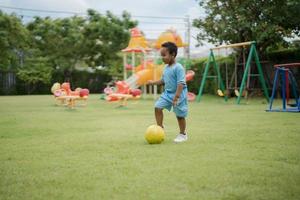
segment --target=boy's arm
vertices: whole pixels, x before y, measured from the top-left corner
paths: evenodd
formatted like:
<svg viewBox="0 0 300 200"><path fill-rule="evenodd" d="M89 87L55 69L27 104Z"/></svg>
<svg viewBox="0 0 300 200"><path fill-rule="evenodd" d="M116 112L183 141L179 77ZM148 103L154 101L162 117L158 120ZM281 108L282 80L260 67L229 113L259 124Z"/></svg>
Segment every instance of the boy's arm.
<svg viewBox="0 0 300 200"><path fill-rule="evenodd" d="M146 83L148 84L146 85L160 85L164 84L163 80L161 79L156 81L150 80Z"/></svg>
<svg viewBox="0 0 300 200"><path fill-rule="evenodd" d="M176 92L174 97L173 100L173 106L176 106L179 98L184 86L183 84L179 83L177 86Z"/></svg>
<svg viewBox="0 0 300 200"><path fill-rule="evenodd" d="M178 98L179 99L183 89L186 83L185 73L184 69L181 64L178 64L175 69L177 80L177 87L175 95L173 99L173 106L176 106L178 102Z"/></svg>

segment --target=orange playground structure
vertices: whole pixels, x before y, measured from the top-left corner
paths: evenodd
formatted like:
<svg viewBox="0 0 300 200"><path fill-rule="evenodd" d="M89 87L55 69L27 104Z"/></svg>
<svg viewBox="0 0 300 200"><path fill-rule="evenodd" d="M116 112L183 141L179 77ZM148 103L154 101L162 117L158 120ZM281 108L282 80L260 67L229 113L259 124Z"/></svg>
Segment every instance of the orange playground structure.
<svg viewBox="0 0 300 200"><path fill-rule="evenodd" d="M157 53L163 43L168 41L173 42L179 47L187 46L182 41L180 36L173 30L168 30L162 33L156 41L152 45L148 43L141 31L137 28L133 28L131 31L131 37L128 46L122 50L123 54L123 81L118 81L115 83L115 87L108 87L103 90L106 95L106 101L121 101L121 105L126 105L128 99L139 99L143 91L137 88L143 87L144 93L146 93L146 83L150 80L157 80L161 78L163 72L164 66L163 64L156 64L153 60L158 56L153 54ZM194 75L194 71L188 71L186 76L188 81L192 79ZM154 98L157 93L157 87L155 84L154 88ZM188 97L195 98L191 93ZM151 87L150 89L151 93L153 92ZM137 66L136 63L140 63ZM130 61L130 64L127 62ZM154 59L150 57L154 57Z"/></svg>

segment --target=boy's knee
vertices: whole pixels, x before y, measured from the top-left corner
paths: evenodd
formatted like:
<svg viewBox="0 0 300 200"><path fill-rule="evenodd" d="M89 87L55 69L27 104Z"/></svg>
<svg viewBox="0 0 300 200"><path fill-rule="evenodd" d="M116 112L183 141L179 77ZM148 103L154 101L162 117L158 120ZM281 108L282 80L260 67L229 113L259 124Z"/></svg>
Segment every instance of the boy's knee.
<svg viewBox="0 0 300 200"><path fill-rule="evenodd" d="M182 120L186 118L185 117L176 116L178 120Z"/></svg>
<svg viewBox="0 0 300 200"><path fill-rule="evenodd" d="M164 109L160 108L155 107L155 112L163 112L161 111Z"/></svg>

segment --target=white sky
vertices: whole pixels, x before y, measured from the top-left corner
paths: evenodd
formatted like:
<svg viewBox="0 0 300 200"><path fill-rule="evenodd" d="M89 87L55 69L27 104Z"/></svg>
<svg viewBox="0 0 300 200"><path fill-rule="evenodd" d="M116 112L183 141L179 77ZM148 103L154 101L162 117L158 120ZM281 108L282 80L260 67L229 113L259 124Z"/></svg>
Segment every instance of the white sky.
<svg viewBox="0 0 300 200"><path fill-rule="evenodd" d="M187 29L183 18L189 16L191 22L195 18L203 17L204 13L203 9L198 4L195 0L0 0L0 6L8 6L21 8L45 10L62 11L85 13L88 8L94 9L101 13L104 13L108 10L116 15L120 15L125 10L129 12L132 16L132 18L139 21L138 27L144 32L147 38L152 39L156 39L160 33L169 28L175 28L184 41L185 39ZM42 13L37 12L16 10L0 7L0 9L6 12L15 12L18 14L23 15L25 20L31 20L30 16L40 15L41 16L58 16L67 17L72 15L52 13ZM196 47L197 41L194 39L199 31L191 26L191 38L190 43L191 53L193 54L201 52L207 52L212 45L208 44L201 47ZM141 16L175 17L182 19L167 19L143 18Z"/></svg>

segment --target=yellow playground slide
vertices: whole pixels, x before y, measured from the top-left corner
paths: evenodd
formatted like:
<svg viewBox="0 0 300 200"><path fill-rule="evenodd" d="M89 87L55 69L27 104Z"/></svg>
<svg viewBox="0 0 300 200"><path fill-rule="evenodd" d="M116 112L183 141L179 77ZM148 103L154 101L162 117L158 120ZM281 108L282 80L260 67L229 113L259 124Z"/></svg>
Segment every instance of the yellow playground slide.
<svg viewBox="0 0 300 200"><path fill-rule="evenodd" d="M137 88L147 83L147 81L152 80L157 80L161 78L164 66L165 65L154 65L153 62L146 62L139 66L138 66L133 70L136 72L127 79L123 81L117 81L115 84L115 89L108 87L103 90L106 94L106 100L111 101L123 101L122 105L126 105L127 100L130 99L137 99L139 98L141 94L141 90Z"/></svg>
<svg viewBox="0 0 300 200"><path fill-rule="evenodd" d="M146 84L148 80L157 80L161 78L164 66L165 65L157 65L152 62L148 62L143 65L138 66L135 70L135 74L134 74L124 81L127 83L131 89L135 89L142 85Z"/></svg>
<svg viewBox="0 0 300 200"><path fill-rule="evenodd" d="M155 81L160 79L162 75L164 67L164 65L156 65L152 62L146 62L141 65L137 66L134 70L135 73L125 80L123 81L117 81L115 84L115 89L107 88L104 91L107 95L106 99L109 101L114 101L123 100L125 105L127 101L127 99L134 98L139 98L141 94L141 90L137 89L141 86L145 84L150 80L151 80ZM192 80L195 73L191 70L188 70L186 74L186 81L188 81ZM192 100L196 99L194 94L189 92L188 95L188 100Z"/></svg>

